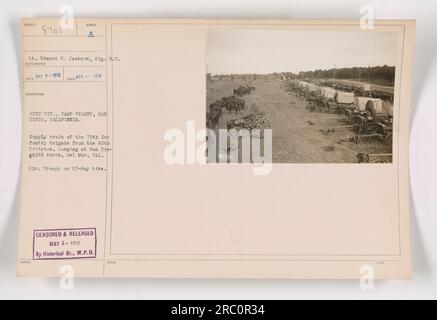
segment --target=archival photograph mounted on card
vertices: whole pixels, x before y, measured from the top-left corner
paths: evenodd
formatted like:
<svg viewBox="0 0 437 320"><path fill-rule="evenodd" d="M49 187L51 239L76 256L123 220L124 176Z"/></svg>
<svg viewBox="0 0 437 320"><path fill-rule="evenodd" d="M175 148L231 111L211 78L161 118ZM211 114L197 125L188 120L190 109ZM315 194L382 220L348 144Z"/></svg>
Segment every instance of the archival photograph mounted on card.
<svg viewBox="0 0 437 320"><path fill-rule="evenodd" d="M67 28L56 19L24 18L22 22L22 77L23 125L20 234L17 258L18 276L56 277L70 269L78 277L270 278L371 279L411 278L408 160L408 151L411 72L415 22L408 20L376 20L371 29L353 20L310 20L75 19Z"/></svg>

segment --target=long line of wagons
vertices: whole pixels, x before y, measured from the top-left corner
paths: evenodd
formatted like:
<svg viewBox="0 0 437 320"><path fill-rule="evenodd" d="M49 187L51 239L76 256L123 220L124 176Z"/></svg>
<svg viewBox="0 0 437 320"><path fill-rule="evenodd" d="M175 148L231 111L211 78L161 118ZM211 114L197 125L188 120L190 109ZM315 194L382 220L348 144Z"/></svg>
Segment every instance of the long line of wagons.
<svg viewBox="0 0 437 320"><path fill-rule="evenodd" d="M309 82L296 80L289 83L291 90L294 90L299 97L304 98L308 101L308 109L311 111L321 111L334 112L345 115L346 119L356 128L359 133L364 134L372 135L391 143L392 139L393 115L393 105L390 99L385 99L372 97L370 92L362 91L363 96L359 96L354 92L345 91L325 85L319 85Z"/></svg>

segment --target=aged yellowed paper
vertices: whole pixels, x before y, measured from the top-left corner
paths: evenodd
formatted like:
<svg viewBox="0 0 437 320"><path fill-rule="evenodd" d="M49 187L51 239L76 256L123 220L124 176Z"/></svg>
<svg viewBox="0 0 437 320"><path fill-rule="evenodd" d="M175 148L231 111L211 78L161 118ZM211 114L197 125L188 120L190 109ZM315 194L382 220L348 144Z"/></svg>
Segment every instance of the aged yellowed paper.
<svg viewBox="0 0 437 320"><path fill-rule="evenodd" d="M373 28L363 28L359 21L225 20L79 19L65 23L56 19L22 19L22 76L23 124L20 238L17 261L18 276L58 277L67 266L81 277L199 277L222 278L359 278L366 275L377 278L407 278L411 276L410 257L408 155L410 87L415 22L407 20L375 21Z"/></svg>

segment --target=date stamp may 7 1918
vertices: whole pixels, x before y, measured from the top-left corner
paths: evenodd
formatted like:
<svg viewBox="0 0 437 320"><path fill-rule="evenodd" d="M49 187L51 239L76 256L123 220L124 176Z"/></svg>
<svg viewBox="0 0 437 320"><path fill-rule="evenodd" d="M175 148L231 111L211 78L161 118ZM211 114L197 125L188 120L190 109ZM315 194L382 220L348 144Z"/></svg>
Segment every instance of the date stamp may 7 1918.
<svg viewBox="0 0 437 320"><path fill-rule="evenodd" d="M70 228L66 229L49 229L33 230L33 259L36 260L73 259L96 258L97 241L96 232L96 228Z"/></svg>

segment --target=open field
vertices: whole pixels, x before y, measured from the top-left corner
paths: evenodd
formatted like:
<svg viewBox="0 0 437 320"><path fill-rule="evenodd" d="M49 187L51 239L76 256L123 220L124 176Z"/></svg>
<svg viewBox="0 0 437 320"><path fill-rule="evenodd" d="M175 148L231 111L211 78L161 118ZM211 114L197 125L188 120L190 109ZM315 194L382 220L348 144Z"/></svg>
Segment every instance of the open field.
<svg viewBox="0 0 437 320"><path fill-rule="evenodd" d="M304 99L300 99L294 94L286 91L282 81L261 79L248 82L241 80L232 80L226 79L222 80L214 79L207 82L207 95L206 100L208 105L217 100L233 94L233 90L240 85L249 84L257 89L242 98L246 101L246 107L241 114L230 113L224 109L216 127L226 129L227 121L237 118L249 113L251 107L255 107L262 111L270 122L273 134L273 163L357 163L357 154L362 153L372 154L377 153L391 153L391 145L374 139L363 140L358 143L347 141L339 141L343 138L350 137L356 134L349 128L337 128L332 135L324 135L321 130L331 127L347 125L339 114L323 112L311 112L306 109L307 103Z"/></svg>

